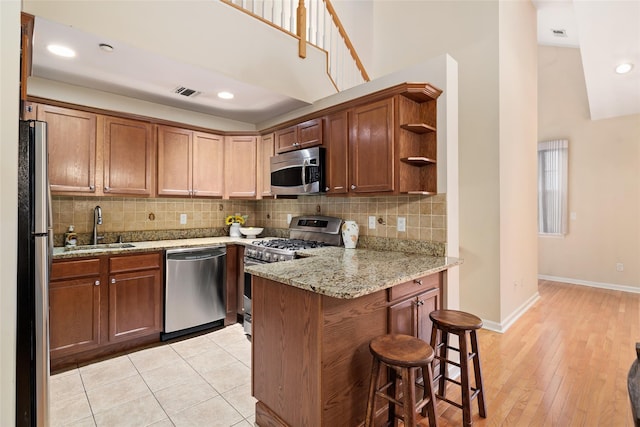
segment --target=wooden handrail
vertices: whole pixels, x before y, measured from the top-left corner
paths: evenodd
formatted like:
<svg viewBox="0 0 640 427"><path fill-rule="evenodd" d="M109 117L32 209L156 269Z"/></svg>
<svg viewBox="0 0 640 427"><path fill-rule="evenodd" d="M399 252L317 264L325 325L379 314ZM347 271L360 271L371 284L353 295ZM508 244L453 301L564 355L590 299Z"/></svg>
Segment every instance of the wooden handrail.
<svg viewBox="0 0 640 427"><path fill-rule="evenodd" d="M359 70L362 76L365 81L371 81L362 63L341 22L338 17L336 12L332 5L330 0L323 0L326 5L327 10L331 16L335 24L338 29L339 33L343 38L347 47Z"/></svg>

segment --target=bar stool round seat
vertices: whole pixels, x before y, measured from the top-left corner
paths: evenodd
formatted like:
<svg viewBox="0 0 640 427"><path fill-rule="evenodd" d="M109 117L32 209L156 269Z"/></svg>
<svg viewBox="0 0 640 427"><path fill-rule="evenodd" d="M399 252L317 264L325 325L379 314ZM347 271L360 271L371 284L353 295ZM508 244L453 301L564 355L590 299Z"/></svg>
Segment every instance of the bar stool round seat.
<svg viewBox="0 0 640 427"><path fill-rule="evenodd" d="M388 401L388 419L392 426L397 418L402 419L406 427L413 427L417 425L416 414L422 411L422 416L428 416L430 427L437 427L437 420L435 414L435 398L433 390L433 376L431 364L434 358L433 348L425 342L415 337L399 334L380 335L372 340L369 345L373 358L371 377L365 423L365 427L373 426L376 413L375 406L376 396L381 397ZM388 381L382 385L378 385L382 364L388 368ZM423 397L416 403L416 387L423 388ZM416 371L421 370L423 379L421 383L417 382ZM396 406L402 407L402 415L396 414ZM401 380L401 387L397 386Z"/></svg>
<svg viewBox="0 0 640 427"><path fill-rule="evenodd" d="M463 426L472 426L471 409L471 401L477 397L480 417L486 418L486 406L484 398L484 391L477 337L476 331L482 327L483 323L480 318L472 314L455 310L435 310L429 316L433 323L431 343L436 353L435 358L439 363L438 373L434 378L434 383L438 383L438 391L435 397L463 410ZM450 400L446 396L446 382L453 383L461 387L462 403ZM448 364L460 367L460 382L448 377ZM448 358L448 353L449 349L460 353L460 363ZM450 346L449 339L449 333L458 336L459 348ZM474 369L475 387L471 386L469 372L471 360ZM440 343L437 338L439 332L441 336Z"/></svg>

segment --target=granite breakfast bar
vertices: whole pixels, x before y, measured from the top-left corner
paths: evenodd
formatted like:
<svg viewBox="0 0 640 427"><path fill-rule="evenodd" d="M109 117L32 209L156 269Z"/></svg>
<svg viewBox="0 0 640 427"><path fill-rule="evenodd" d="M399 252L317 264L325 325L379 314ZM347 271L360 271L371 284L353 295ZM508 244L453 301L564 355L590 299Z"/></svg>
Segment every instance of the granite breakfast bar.
<svg viewBox="0 0 640 427"><path fill-rule="evenodd" d="M410 253L327 247L300 252L302 259L247 267L246 271L252 274L253 301L252 391L256 400L256 424L262 426L359 426L364 420L371 362L368 344L373 337L386 333L404 333L428 339L431 327L428 313L441 306L440 298L446 270L461 263L459 259Z"/></svg>

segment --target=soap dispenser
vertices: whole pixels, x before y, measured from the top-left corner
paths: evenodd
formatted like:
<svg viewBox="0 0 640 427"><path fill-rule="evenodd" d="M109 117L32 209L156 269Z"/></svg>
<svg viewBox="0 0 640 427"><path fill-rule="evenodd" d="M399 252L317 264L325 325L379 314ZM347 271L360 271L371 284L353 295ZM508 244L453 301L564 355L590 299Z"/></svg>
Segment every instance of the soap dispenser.
<svg viewBox="0 0 640 427"><path fill-rule="evenodd" d="M66 232L64 236L64 240L65 246L76 246L77 244L77 235L74 231L74 226L70 225L67 232Z"/></svg>

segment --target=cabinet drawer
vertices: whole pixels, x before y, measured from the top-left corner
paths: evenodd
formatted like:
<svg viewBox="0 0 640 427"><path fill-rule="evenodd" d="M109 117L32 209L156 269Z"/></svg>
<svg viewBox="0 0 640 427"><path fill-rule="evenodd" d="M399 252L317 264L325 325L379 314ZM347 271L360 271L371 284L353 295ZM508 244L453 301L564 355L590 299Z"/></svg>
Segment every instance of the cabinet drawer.
<svg viewBox="0 0 640 427"><path fill-rule="evenodd" d="M154 268L160 268L160 253L156 252L137 255L131 255L112 257L109 260L109 270L110 274Z"/></svg>
<svg viewBox="0 0 640 427"><path fill-rule="evenodd" d="M405 282L388 289L388 301L393 301L409 297L433 288L437 288L439 289L441 281L441 273L437 273L430 275L420 277L411 281Z"/></svg>
<svg viewBox="0 0 640 427"><path fill-rule="evenodd" d="M68 261L57 261L52 263L51 280L69 279L100 275L100 270L101 258L93 258L91 259L87 259Z"/></svg>

